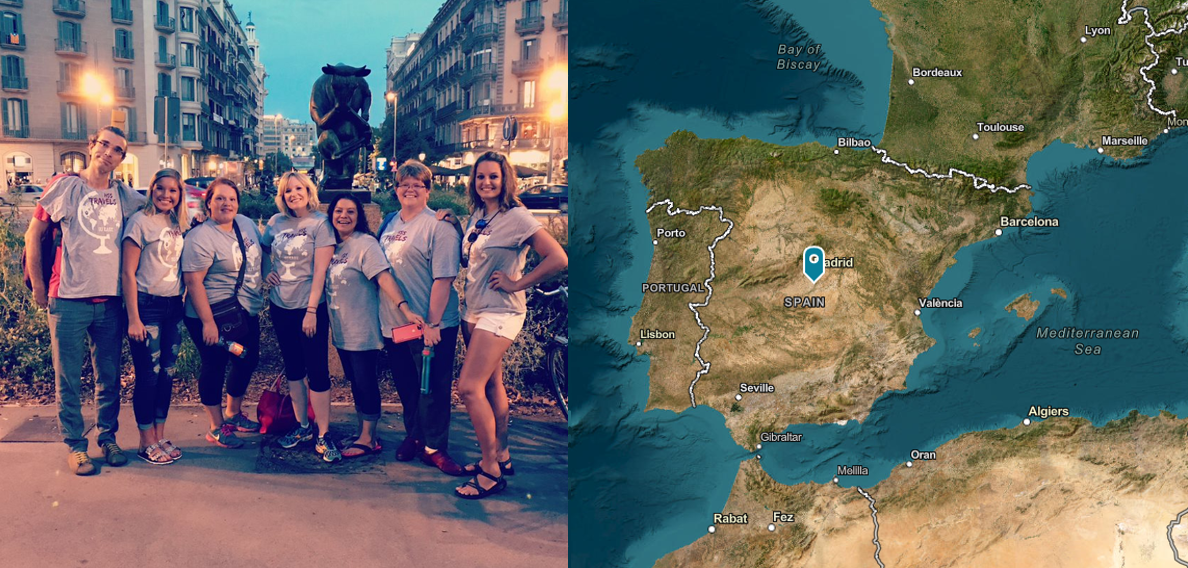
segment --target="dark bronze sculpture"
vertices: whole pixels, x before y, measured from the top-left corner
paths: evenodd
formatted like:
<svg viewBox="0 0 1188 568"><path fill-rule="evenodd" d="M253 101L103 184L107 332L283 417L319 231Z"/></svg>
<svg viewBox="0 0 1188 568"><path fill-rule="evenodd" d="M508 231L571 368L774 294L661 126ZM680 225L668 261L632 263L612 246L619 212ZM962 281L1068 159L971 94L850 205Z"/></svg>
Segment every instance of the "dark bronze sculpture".
<svg viewBox="0 0 1188 568"><path fill-rule="evenodd" d="M321 189L351 189L357 168L359 149L370 152L372 148L372 131L367 121L371 104L371 93L365 79L371 72L365 67L353 67L340 63L336 65L326 65L322 68L323 74L313 85L310 104L310 113L318 131L318 149L323 159Z"/></svg>

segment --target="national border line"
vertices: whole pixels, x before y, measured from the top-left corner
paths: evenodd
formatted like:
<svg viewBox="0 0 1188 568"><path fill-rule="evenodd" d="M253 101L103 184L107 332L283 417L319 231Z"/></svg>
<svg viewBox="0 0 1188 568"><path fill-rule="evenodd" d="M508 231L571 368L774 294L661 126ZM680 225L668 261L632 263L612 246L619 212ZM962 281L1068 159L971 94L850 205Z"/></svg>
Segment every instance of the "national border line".
<svg viewBox="0 0 1188 568"><path fill-rule="evenodd" d="M671 200L666 200L654 203L647 208L646 213L650 214L657 205L667 205L666 212L670 217L679 214L694 216L708 210L718 212L720 221L728 224L726 231L712 241L708 248L710 259L710 276L703 282L708 291L704 303L689 303L688 306L694 314L698 325L703 331L703 337L696 343L695 358L702 366L689 386L689 393L692 407L696 408L695 387L700 378L710 371L710 362L703 360L700 354L700 348L710 333L710 328L703 323L696 308L707 307L713 293L713 289L711 284L715 277L715 262L714 249L718 243L729 235L734 227L733 221L725 217L723 209L718 206L702 206L696 211L683 209L674 206Z"/></svg>
<svg viewBox="0 0 1188 568"><path fill-rule="evenodd" d="M1183 517L1188 514L1188 509L1180 512L1174 520L1167 526L1167 539L1172 550L1174 559L1177 563L1184 566L1188 566L1188 562L1181 558L1178 552L1178 550L1173 540L1172 533L1175 526L1180 524Z"/></svg>
<svg viewBox="0 0 1188 568"><path fill-rule="evenodd" d="M1159 64L1160 60L1159 55L1151 41L1152 38L1157 38L1167 35L1179 35L1188 29L1188 22L1178 28L1173 27L1157 33L1151 22L1148 8L1143 6L1127 9L1128 0L1123 0L1121 8L1122 14L1117 21L1117 25L1127 25L1131 20L1134 13L1142 11L1144 15L1144 23L1151 32L1143 39L1154 58L1153 62L1139 69L1140 74L1145 82L1150 85L1146 98L1149 108L1158 114L1175 118L1177 115L1175 110L1165 111L1158 108L1154 105L1152 97L1157 87L1156 83L1147 76L1146 72Z"/></svg>
<svg viewBox="0 0 1188 568"><path fill-rule="evenodd" d="M856 487L858 492L869 501L874 527L874 534L873 543L876 547L874 555L874 558L880 568L886 568L880 558L881 546L878 536L879 528L877 517L877 510L875 506L875 499L860 487Z"/></svg>

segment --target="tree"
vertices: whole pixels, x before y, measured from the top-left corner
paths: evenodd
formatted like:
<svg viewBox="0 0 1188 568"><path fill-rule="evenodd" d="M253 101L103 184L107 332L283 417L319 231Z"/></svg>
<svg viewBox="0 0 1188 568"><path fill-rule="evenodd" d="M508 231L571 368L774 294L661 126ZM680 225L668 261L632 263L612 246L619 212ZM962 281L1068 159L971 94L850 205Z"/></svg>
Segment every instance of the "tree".
<svg viewBox="0 0 1188 568"><path fill-rule="evenodd" d="M281 172L287 172L293 169L293 164L290 158L285 154L279 150L272 156L275 166L274 171Z"/></svg>
<svg viewBox="0 0 1188 568"><path fill-rule="evenodd" d="M417 131L415 120L406 117L398 123L397 152L395 163L399 164L409 159L416 159L420 153L426 154L425 163L433 163L445 157L434 150L434 142L432 138ZM375 134L377 155L391 158L392 154L392 132L393 116L389 113L382 124L378 129L372 129Z"/></svg>

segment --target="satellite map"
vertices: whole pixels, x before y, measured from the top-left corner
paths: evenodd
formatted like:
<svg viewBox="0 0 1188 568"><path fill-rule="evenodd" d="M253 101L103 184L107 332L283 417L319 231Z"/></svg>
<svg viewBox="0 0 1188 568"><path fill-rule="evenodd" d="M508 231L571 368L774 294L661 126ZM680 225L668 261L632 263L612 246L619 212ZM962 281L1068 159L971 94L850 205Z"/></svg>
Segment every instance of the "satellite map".
<svg viewBox="0 0 1188 568"><path fill-rule="evenodd" d="M571 563L576 566L987 567L1042 565L1052 567L1188 566L1188 169L1188 4L1163 0L797 1L607 1L588 11L571 45L573 174L584 181L570 243L576 248L572 367L579 370L570 423Z"/></svg>

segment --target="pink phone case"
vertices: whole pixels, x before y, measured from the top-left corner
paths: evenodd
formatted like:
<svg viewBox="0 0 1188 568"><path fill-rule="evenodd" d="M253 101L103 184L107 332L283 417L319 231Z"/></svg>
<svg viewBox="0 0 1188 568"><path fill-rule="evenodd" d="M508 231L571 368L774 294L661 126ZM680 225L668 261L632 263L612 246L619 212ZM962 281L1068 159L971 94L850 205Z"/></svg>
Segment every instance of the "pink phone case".
<svg viewBox="0 0 1188 568"><path fill-rule="evenodd" d="M423 335L422 325L415 323L411 323L403 326L392 328L392 341L395 343L401 343L421 338Z"/></svg>

